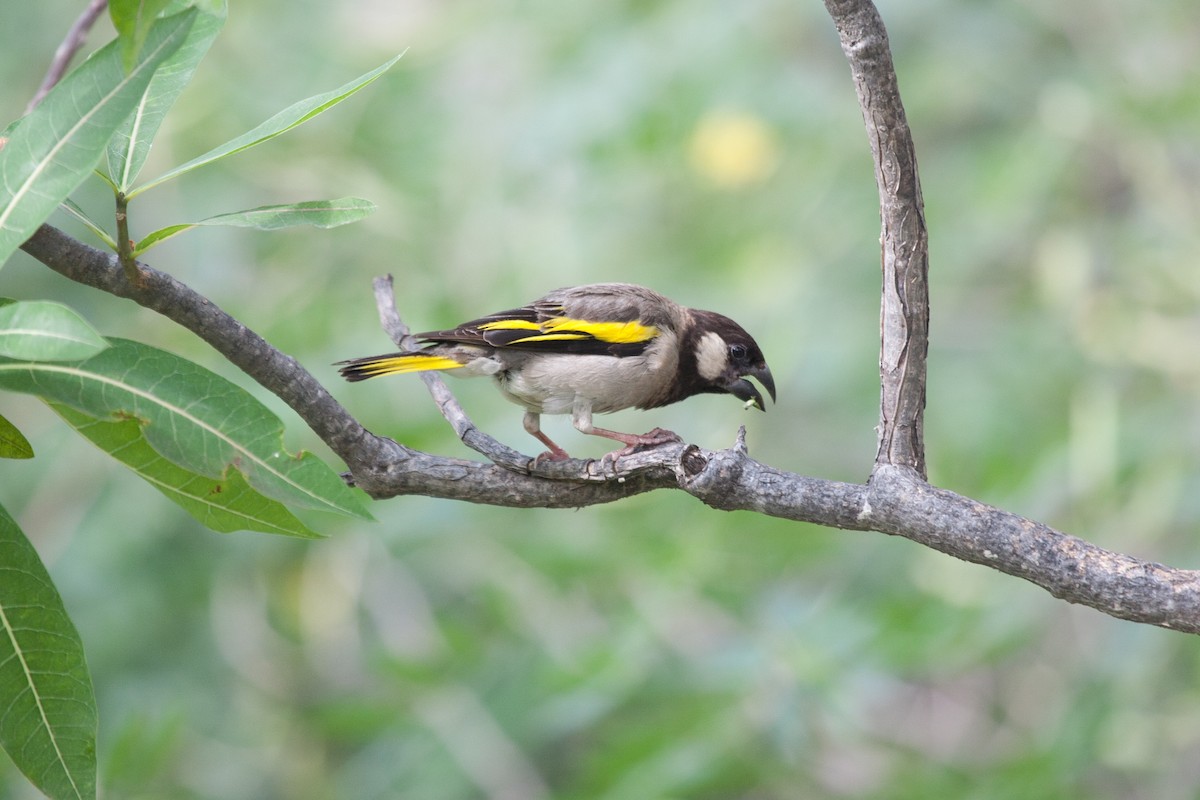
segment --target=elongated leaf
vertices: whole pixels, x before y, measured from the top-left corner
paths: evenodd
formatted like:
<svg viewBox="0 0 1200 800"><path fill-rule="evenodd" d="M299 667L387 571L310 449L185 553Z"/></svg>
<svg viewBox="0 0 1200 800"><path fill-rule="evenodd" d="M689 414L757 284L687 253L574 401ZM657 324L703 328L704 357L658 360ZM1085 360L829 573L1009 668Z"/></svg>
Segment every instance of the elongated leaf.
<svg viewBox="0 0 1200 800"><path fill-rule="evenodd" d="M193 10L158 21L151 30L137 62L128 74L122 68L118 43L106 45L58 84L37 108L12 128L10 140L0 152L0 265L92 171L104 153L110 136L135 107L157 67L181 45L198 13Z"/></svg>
<svg viewBox="0 0 1200 800"><path fill-rule="evenodd" d="M133 112L116 132L108 146L108 166L110 179L120 191L127 192L142 168L149 153L152 142L168 112L191 79L200 62L221 30L225 21L225 10L222 6L216 13L201 13L180 48L160 66L154 75Z"/></svg>
<svg viewBox="0 0 1200 800"><path fill-rule="evenodd" d="M109 9L112 22L120 37L123 64L126 70L130 70L136 61L138 55L156 18L166 7L171 0L109 0Z"/></svg>
<svg viewBox="0 0 1200 800"><path fill-rule="evenodd" d="M72 361L89 357L108 347L108 343L76 312L65 305L48 301L20 301L0 305L0 355L16 359L46 361Z"/></svg>
<svg viewBox="0 0 1200 800"><path fill-rule="evenodd" d="M224 476L216 479L197 474L170 462L154 450L145 439L141 425L134 419L113 422L96 419L63 404L51 402L50 406L81 434L132 470L207 527L218 532L249 530L319 539L318 534L307 527L281 504L253 490L237 469L227 469Z"/></svg>
<svg viewBox="0 0 1200 800"><path fill-rule="evenodd" d="M0 458L17 459L26 459L33 458L34 454L32 447L24 435L6 418L0 415Z"/></svg>
<svg viewBox="0 0 1200 800"><path fill-rule="evenodd" d="M128 340L110 339L110 348L82 362L34 363L0 360L0 387L32 394L63 403L98 419L137 419L150 446L173 463L210 478L222 477L230 467L242 471L251 487L277 500L306 507L369 518L359 499L330 468L309 453L293 456L283 449L281 421L263 405L239 387L196 364L156 348Z"/></svg>
<svg viewBox="0 0 1200 800"><path fill-rule="evenodd" d="M378 78L400 58L402 54L391 59L379 67L335 90L300 101L283 110L253 129L167 172L155 179L127 193L130 198L167 181L222 158L238 153L274 138L286 132L343 101Z"/></svg>
<svg viewBox="0 0 1200 800"><path fill-rule="evenodd" d="M358 221L373 212L376 207L374 203L364 199L349 197L330 200L309 201L292 204L265 206L248 210L217 215L197 222L174 225L150 233L139 242L133 251L136 256L177 235L198 226L224 226L256 228L262 230L275 230L303 225L309 225L321 228L330 228Z"/></svg>
<svg viewBox="0 0 1200 800"><path fill-rule="evenodd" d="M55 800L96 798L96 767L95 744L97 724L96 703L80 637L68 616L61 599L37 553L8 512L0 506L0 743L14 763L40 791Z"/></svg>
<svg viewBox="0 0 1200 800"><path fill-rule="evenodd" d="M90 218L78 205L68 198L60 204L60 209L67 211L87 227L105 244L114 252L118 249L115 240L105 231L101 225Z"/></svg>

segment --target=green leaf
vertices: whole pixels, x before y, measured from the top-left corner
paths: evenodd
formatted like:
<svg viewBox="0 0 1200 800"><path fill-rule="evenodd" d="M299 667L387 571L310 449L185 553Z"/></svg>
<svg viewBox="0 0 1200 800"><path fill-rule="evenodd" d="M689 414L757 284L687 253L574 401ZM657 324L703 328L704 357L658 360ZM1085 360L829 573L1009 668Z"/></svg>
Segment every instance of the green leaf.
<svg viewBox="0 0 1200 800"><path fill-rule="evenodd" d="M153 25L156 19L171 0L110 0L109 7L111 20L120 37L123 67L128 71L132 69Z"/></svg>
<svg viewBox="0 0 1200 800"><path fill-rule="evenodd" d="M93 417L112 420L137 419L150 446L173 463L210 478L221 478L230 467L241 471L252 488L282 502L370 519L358 496L343 483L339 476L312 454L289 455L283 448L281 421L246 391L202 367L169 353L132 341L110 338L110 347L85 361L61 363L31 363L0 360L0 387L32 394L68 405Z"/></svg>
<svg viewBox="0 0 1200 800"><path fill-rule="evenodd" d="M48 301L20 301L0 305L0 356L24 360L49 361L73 361L89 357L108 347L108 343L76 312L65 305Z"/></svg>
<svg viewBox="0 0 1200 800"><path fill-rule="evenodd" d="M140 255L154 246L197 226L224 226L256 228L262 230L274 230L302 225L309 225L321 228L330 228L358 221L373 212L376 207L374 203L360 198L347 197L331 200L306 201L301 203L266 206L248 210L217 215L197 222L173 225L150 233L139 242L134 250L134 256Z"/></svg>
<svg viewBox="0 0 1200 800"><path fill-rule="evenodd" d="M34 457L32 446L19 430L6 418L0 415L0 458L19 459L29 459Z"/></svg>
<svg viewBox="0 0 1200 800"><path fill-rule="evenodd" d="M136 179L146 160L153 140L168 112L191 79L200 62L223 27L225 20L225 8L219 8L216 14L201 13L181 47L161 65L154 75L133 112L116 132L108 144L108 166L110 178L119 191L126 192Z"/></svg>
<svg viewBox="0 0 1200 800"><path fill-rule="evenodd" d="M142 427L137 420L130 419L114 422L99 420L60 403L50 402L50 406L81 434L129 468L210 529L221 533L248 530L318 539L318 534L307 527L282 504L253 490L238 470L228 468L220 478L205 477L172 463L155 451L145 439Z"/></svg>
<svg viewBox="0 0 1200 800"><path fill-rule="evenodd" d="M0 153L0 265L92 171L104 153L109 138L134 108L159 64L181 45L197 14L194 10L156 22L136 63L128 74L121 68L119 48L115 42L105 46L60 82L37 108L12 128L11 137Z"/></svg>
<svg viewBox="0 0 1200 800"><path fill-rule="evenodd" d="M114 239L105 231L101 225L90 218L78 205L68 198L63 201L60 205L60 209L66 211L75 217L112 250L117 251L117 245Z"/></svg>
<svg viewBox="0 0 1200 800"><path fill-rule="evenodd" d="M209 163L243 151L274 138L309 120L346 99L375 80L394 64L404 54L400 54L377 68L335 90L300 101L285 109L250 131L227 142L210 151L167 172L155 179L127 193L128 197L132 198L145 191Z"/></svg>
<svg viewBox="0 0 1200 800"><path fill-rule="evenodd" d="M54 800L92 798L96 796L96 703L80 637L68 616L61 599L37 553L11 516L0 506L0 743L14 763L40 791Z"/></svg>

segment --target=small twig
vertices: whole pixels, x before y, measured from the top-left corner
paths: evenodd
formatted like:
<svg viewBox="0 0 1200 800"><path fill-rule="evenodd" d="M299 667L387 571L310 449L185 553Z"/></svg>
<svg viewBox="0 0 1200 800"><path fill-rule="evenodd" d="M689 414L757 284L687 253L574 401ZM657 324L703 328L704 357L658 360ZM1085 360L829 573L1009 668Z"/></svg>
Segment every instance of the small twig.
<svg viewBox="0 0 1200 800"><path fill-rule="evenodd" d="M403 351L410 351L418 349L416 338L412 336L409 328L399 315L395 302L394 293L394 278L390 273L374 279L373 286L376 303L381 325L393 343Z"/></svg>
<svg viewBox="0 0 1200 800"><path fill-rule="evenodd" d="M57 83L63 78L72 59L85 42L89 31L107 7L107 0L90 0L88 6L72 26L63 41L57 49L41 85L25 109L26 115L34 110Z"/></svg>
<svg viewBox="0 0 1200 800"><path fill-rule="evenodd" d="M742 455L748 455L748 448L746 439L747 433L745 425L741 425L738 430L734 445L732 449Z"/></svg>
<svg viewBox="0 0 1200 800"><path fill-rule="evenodd" d="M530 474L534 459L506 446L479 430L469 418L440 375L435 372L421 372L420 376L443 416L463 443L499 466L521 473ZM413 351L418 349L418 343L400 316L395 303L393 276L389 274L375 279L373 283L376 303L382 327L401 351Z"/></svg>
<svg viewBox="0 0 1200 800"><path fill-rule="evenodd" d="M138 264L133 254L133 243L129 233L128 216L128 199L124 192L118 191L116 195L116 210L115 215L117 231L117 254L127 279L132 286L140 288L141 282Z"/></svg>

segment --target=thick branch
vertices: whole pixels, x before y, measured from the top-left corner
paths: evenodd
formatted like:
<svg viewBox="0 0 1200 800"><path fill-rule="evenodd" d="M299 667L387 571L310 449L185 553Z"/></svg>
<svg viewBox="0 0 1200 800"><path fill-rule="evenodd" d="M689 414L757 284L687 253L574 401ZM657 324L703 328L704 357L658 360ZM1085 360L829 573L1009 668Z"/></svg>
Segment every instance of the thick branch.
<svg viewBox="0 0 1200 800"><path fill-rule="evenodd" d="M142 266L144 290L133 291L114 255L90 248L45 225L24 245L27 251L65 276L155 309L197 333L256 380L286 401L349 465L355 482L377 498L412 494L515 507L568 508L608 502L655 489L680 488L718 510L742 510L842 529L873 530L898 535L941 551L1031 581L1058 597L1095 608L1113 616L1189 632L1200 632L1200 572L1174 569L1108 551L1043 525L928 485L906 467L881 466L866 486L805 477L762 464L748 457L742 442L722 452L676 443L612 460L555 462L556 476L528 475L491 464L441 457L416 451L366 432L307 371L198 294L169 276Z"/></svg>
<svg viewBox="0 0 1200 800"><path fill-rule="evenodd" d="M22 247L27 253L66 277L123 298L130 299L169 318L202 338L239 368L282 399L343 459L366 451L374 455L382 454L377 441L293 358L282 353L207 299L169 275L139 263L139 286L133 286L114 254L90 247L48 225L43 225Z"/></svg>
<svg viewBox="0 0 1200 800"><path fill-rule="evenodd" d="M1062 600L1093 607L1115 617L1200 634L1200 571L1176 569L1107 550L1039 523L925 483L903 467L884 466L872 475L864 523L874 530L899 535L964 560L994 568L1036 584Z"/></svg>
<svg viewBox="0 0 1200 800"><path fill-rule="evenodd" d="M889 464L911 468L925 478L923 431L929 315L927 275L928 265L927 235L913 141L901 101L885 28L871 0L825 0L826 8L834 19L845 55L849 60L873 157L881 206L883 286L881 308L881 407L876 467Z"/></svg>
<svg viewBox="0 0 1200 800"><path fill-rule="evenodd" d="M927 484L907 468L887 465L878 468L867 487L808 479L772 469L747 458L737 459L725 451L709 455L714 462L684 484L685 489L716 508L750 510L790 519L827 520L819 524L898 535L963 560L990 567L1028 581L1069 602L1090 606L1114 617L1200 634L1200 571L1176 569L1113 552L1031 520Z"/></svg>

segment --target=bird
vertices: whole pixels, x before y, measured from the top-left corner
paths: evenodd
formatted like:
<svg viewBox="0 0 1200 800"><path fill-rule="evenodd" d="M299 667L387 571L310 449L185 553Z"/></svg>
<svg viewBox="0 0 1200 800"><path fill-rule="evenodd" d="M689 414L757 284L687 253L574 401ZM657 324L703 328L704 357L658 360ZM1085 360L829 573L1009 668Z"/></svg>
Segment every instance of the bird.
<svg viewBox="0 0 1200 800"><path fill-rule="evenodd" d="M631 408L654 409L703 393L728 393L765 412L763 394L746 378L755 378L775 402L776 392L773 376L756 341L741 325L720 313L684 307L652 289L629 283L601 283L556 289L523 307L486 315L449 329L415 334L423 349L338 361L340 375L352 382L385 375L436 370L460 376L491 376L505 398L525 409L523 428L549 449L537 459L566 460L570 455L541 430L541 415L570 414L574 428L583 433L607 438L625 445L610 455L620 457L644 447L681 441L676 433L659 428L643 434L624 433L594 426L592 416Z"/></svg>

